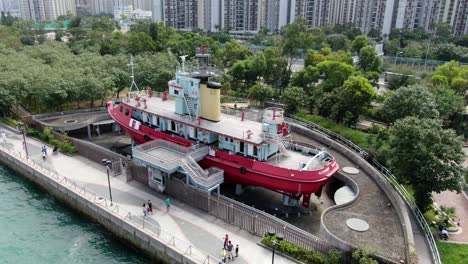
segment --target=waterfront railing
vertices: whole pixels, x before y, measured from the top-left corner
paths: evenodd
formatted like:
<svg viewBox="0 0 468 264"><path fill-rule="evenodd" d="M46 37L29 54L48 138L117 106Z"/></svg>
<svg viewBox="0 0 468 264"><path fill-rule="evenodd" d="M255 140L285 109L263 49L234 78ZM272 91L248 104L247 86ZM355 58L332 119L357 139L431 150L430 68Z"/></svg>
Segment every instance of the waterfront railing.
<svg viewBox="0 0 468 264"><path fill-rule="evenodd" d="M144 232L153 237L155 237L166 245L172 248L183 255L188 255L199 263L208 264L216 264L221 263L219 259L207 253L191 244L191 243L176 237L170 232L164 230L159 226L158 226L114 203L113 205L104 197L80 184L74 180L65 176L50 168L42 165L42 163L27 157L21 152L17 152L0 144L0 150L31 168L39 172L58 183L97 205L111 214L139 228Z"/></svg>

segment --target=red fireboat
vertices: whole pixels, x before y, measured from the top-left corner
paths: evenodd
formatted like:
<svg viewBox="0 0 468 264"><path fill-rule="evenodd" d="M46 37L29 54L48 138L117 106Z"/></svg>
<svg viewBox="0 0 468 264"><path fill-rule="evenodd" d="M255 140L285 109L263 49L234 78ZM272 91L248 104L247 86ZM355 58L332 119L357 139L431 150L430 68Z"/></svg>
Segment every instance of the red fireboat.
<svg viewBox="0 0 468 264"><path fill-rule="evenodd" d="M161 93L154 93L150 88L140 91L134 82L132 62L132 85L129 93L125 96L108 102L107 107L109 114L134 141L139 146L133 147L133 158L148 168L151 181L150 185L160 190L164 189L165 177L170 177L174 173L183 173L187 175L187 183L209 191L218 188L220 183L225 182L247 186L258 186L283 193L291 206L302 198L302 206L309 207L311 193L320 196L322 188L339 168L333 156L324 149L320 149L292 141L287 125L284 121L283 110L275 107L264 109L262 122L247 120L243 113L238 117L221 113L220 92L221 84L209 80L216 75L216 70L210 67L210 55L205 45L197 49L198 66L185 68L185 57L182 57L182 66L176 70L176 79L168 82L168 91Z"/></svg>

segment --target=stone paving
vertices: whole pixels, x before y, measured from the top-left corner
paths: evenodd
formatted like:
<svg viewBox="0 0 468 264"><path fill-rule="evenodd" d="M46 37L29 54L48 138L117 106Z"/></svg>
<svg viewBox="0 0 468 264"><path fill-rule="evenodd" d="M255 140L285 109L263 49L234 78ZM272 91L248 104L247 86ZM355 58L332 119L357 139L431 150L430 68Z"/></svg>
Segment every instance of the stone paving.
<svg viewBox="0 0 468 264"><path fill-rule="evenodd" d="M455 208L455 212L457 219L455 219L457 222L459 218L461 222L461 232L453 233L449 234L449 241L463 242L468 243L468 199L462 193L458 194L455 192L446 191L439 194L434 193L434 199L438 206L452 207Z"/></svg>
<svg viewBox="0 0 468 264"><path fill-rule="evenodd" d="M356 246L366 249L371 252L375 252L384 257L398 262L401 259L405 260L405 241L401 224L396 211L388 198L375 182L360 168L358 174L346 174L358 184L361 193L358 201L351 206L334 211L325 217L325 224L331 233L343 240ZM358 218L366 221L369 225L369 230L365 232L358 232L350 230L346 225L346 220L350 218ZM333 149L326 149L335 157L341 168L346 167L356 167L349 159ZM296 141L302 141L317 146L323 145L307 137L294 133L292 138ZM324 236L319 233L318 236Z"/></svg>
<svg viewBox="0 0 468 264"><path fill-rule="evenodd" d="M239 244L240 256L232 263L271 263L271 251L257 245L260 238L253 235L194 208L177 201L172 201L171 208L167 213L164 202L165 198L139 182L133 181L126 183L122 176L111 178L112 193L114 204L136 215L143 216L142 204L149 199L153 202L154 212L147 219L154 224L160 226L163 231L171 233L180 240L188 242L207 253L219 258L220 251L223 244L224 235L229 234L230 238L234 244ZM74 180L78 183L104 197L109 197L106 170L103 166L77 155L72 157L61 154L57 156L51 156L51 147L46 161L42 162L41 151L42 143L28 137L27 144L30 157L36 161ZM4 145L17 151L22 151L22 135L7 132L8 142ZM276 254L275 264L295 263Z"/></svg>

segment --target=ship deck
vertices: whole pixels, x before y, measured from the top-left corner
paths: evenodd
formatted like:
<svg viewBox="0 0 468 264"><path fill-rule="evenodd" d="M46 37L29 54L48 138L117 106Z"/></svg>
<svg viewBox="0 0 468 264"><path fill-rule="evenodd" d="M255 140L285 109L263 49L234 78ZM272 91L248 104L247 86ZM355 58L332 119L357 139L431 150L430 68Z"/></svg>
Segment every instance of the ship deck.
<svg viewBox="0 0 468 264"><path fill-rule="evenodd" d="M293 169L295 170L299 170L301 164L305 164L309 162L314 156L305 154L301 152L296 151L288 150L288 156L280 154L271 156L266 162L270 164L285 168ZM313 170L322 168L330 161L318 160L318 159L309 166L309 170Z"/></svg>
<svg viewBox="0 0 468 264"><path fill-rule="evenodd" d="M162 101L162 98L155 97L139 96L147 100L147 108L137 107L137 103L134 99L130 99L130 102L124 102L124 103L149 114L153 114L161 117L170 119L211 132L215 134L237 139L253 144L258 145L264 142L261 123L244 119L244 121L237 117L223 114L222 115L221 121L217 122L202 119L200 124L200 126L193 116L192 120L188 115L180 115L175 113L175 101L171 100ZM251 137L247 139L247 130L252 132Z"/></svg>

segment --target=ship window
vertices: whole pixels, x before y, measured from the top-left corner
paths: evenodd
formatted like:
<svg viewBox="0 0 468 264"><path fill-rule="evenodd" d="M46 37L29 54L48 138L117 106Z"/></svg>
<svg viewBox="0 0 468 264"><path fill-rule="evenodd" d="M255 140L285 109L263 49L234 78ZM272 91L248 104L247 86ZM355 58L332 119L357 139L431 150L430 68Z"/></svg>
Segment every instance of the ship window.
<svg viewBox="0 0 468 264"><path fill-rule="evenodd" d="M120 106L120 110L118 111L123 112L123 106Z"/></svg>
<svg viewBox="0 0 468 264"><path fill-rule="evenodd" d="M129 108L125 109L125 115L128 116L129 114L129 109L127 109Z"/></svg>

